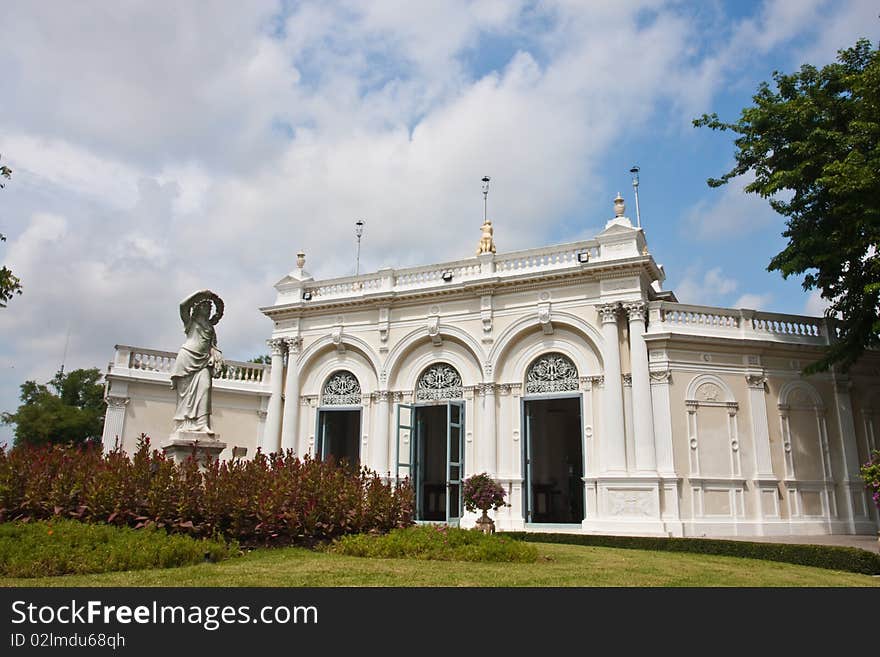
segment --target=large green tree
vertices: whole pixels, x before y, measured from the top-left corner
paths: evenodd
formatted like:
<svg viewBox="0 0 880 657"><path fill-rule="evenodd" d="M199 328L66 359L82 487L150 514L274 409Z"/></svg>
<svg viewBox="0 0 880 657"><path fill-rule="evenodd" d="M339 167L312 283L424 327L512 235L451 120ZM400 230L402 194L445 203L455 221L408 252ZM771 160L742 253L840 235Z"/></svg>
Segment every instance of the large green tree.
<svg viewBox="0 0 880 657"><path fill-rule="evenodd" d="M21 294L21 288L20 279L14 275L12 271L5 266L0 267L0 308L6 307L7 302L12 298L13 294ZM0 180L5 179L10 179L12 171L8 166L0 165ZM0 241L6 241L6 236L0 232ZM4 184L0 181L0 189L4 188Z"/></svg>
<svg viewBox="0 0 880 657"><path fill-rule="evenodd" d="M30 379L20 386L20 405L15 413L2 413L3 424L15 424L15 444L35 444L100 442L106 406L103 397L104 389L101 383L102 373L96 368L73 370L67 373L58 372L48 384L38 384Z"/></svg>
<svg viewBox="0 0 880 657"><path fill-rule="evenodd" d="M839 51L837 61L820 69L807 64L794 74L773 73L773 85L762 83L753 97L754 105L743 109L737 123L720 122L716 113L694 120L694 126L736 132L736 166L719 178L707 180L712 188L749 172L755 179L744 190L767 199L774 210L787 218L784 235L789 241L785 249L772 259L767 270L778 271L785 277L804 274L803 286L805 290L817 289L830 305L825 315L838 318L836 337L823 358L805 368L807 372L824 371L835 365L846 371L868 347L880 346L880 129L880 53L862 38L853 47Z"/></svg>

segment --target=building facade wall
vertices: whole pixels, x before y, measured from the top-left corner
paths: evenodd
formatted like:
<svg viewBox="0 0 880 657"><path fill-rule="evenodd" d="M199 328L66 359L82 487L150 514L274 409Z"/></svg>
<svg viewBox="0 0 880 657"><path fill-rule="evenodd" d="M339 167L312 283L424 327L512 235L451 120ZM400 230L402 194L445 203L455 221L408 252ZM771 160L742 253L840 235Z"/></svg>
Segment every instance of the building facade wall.
<svg viewBox="0 0 880 657"><path fill-rule="evenodd" d="M800 369L818 355L828 332L821 320L679 304L659 296L657 282L663 275L647 251L642 232L618 221L610 227L594 241L565 246L563 257L540 251L505 260L492 254L430 270L381 271L365 277L316 282L300 267L278 283L279 301L262 311L272 320L273 367L283 367L283 376L271 377L267 368L218 381L215 397L215 428L230 446L247 447L247 455L292 448L299 456L315 455L327 379L342 369L356 377L361 396L345 407L362 410L358 438L360 463L386 476L395 477L398 445L397 408L417 402L418 377L429 367L442 362L459 372L464 410L464 476L486 471L505 486L510 504L495 513L498 529L548 529L525 518L524 400L543 397L527 390L529 366L546 354L561 354L577 367L577 383L564 394L579 401L583 461L583 522L553 528L561 531L700 536L875 532L878 519L858 477L858 467L880 440L880 357L872 352L845 378L833 372L804 378ZM105 445L122 426L123 448L132 449L137 435L169 429L175 401L165 373L135 368L131 348L118 349L110 374ZM445 288L438 275L444 269L464 275L465 281ZM585 252L592 255L585 261L570 256Z"/></svg>

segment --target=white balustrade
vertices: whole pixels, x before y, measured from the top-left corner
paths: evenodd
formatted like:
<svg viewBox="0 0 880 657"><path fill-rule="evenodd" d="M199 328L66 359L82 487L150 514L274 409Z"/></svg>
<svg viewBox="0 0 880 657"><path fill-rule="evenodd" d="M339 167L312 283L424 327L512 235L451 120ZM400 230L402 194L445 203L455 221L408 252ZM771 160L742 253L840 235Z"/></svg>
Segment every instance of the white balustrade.
<svg viewBox="0 0 880 657"><path fill-rule="evenodd" d="M168 374L172 371L176 358L176 352L164 351L133 347L120 347L131 352L128 361L128 368L137 371L164 374ZM263 364L226 360L224 368L214 372L214 379L216 380L247 384L262 384L265 374L269 367Z"/></svg>
<svg viewBox="0 0 880 657"><path fill-rule="evenodd" d="M664 302L653 302L651 307L649 333L669 331L682 333L720 335L744 339L758 339L785 342L801 342L807 344L826 344L826 335L824 319L811 317L764 312L741 309L728 309Z"/></svg>

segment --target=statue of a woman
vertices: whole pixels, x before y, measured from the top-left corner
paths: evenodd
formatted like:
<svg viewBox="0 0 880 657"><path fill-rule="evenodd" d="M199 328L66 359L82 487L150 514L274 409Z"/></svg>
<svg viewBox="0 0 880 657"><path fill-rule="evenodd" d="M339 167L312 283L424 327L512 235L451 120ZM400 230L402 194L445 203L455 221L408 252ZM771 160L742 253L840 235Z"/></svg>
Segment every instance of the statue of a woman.
<svg viewBox="0 0 880 657"><path fill-rule="evenodd" d="M222 353L218 348L214 327L223 315L224 309L223 301L211 290L202 290L192 294L180 303L180 315L183 322L186 340L178 352L171 374L171 388L177 390L177 405L174 417L176 431L201 432L211 435L215 434L210 425L212 382L214 371L223 367Z"/></svg>

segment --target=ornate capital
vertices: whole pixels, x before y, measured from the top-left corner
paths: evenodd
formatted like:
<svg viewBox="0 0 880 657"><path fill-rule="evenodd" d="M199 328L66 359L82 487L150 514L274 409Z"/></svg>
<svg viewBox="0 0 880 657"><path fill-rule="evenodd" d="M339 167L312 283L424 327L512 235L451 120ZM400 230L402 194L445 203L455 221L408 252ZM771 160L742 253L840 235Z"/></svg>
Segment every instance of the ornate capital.
<svg viewBox="0 0 880 657"><path fill-rule="evenodd" d="M379 390L372 393L372 400L377 403L386 403L390 401L392 397L392 392L385 390Z"/></svg>
<svg viewBox="0 0 880 657"><path fill-rule="evenodd" d="M495 383L480 383L476 385L475 390L479 395L492 395L496 394L498 387Z"/></svg>
<svg viewBox="0 0 880 657"><path fill-rule="evenodd" d="M285 344L285 340L282 338L274 338L266 341L267 346L270 348L272 357L284 355Z"/></svg>
<svg viewBox="0 0 880 657"><path fill-rule="evenodd" d="M114 396L107 396L106 401L108 407L115 408L124 408L128 404L130 400L128 397Z"/></svg>
<svg viewBox="0 0 880 657"><path fill-rule="evenodd" d="M767 377L761 374L750 374L745 376L746 381L749 388L764 390L767 381Z"/></svg>
<svg viewBox="0 0 880 657"><path fill-rule="evenodd" d="M619 307L619 303L610 303L608 304L599 304L595 306L600 316L601 322L602 324L609 323L617 323L617 312Z"/></svg>
<svg viewBox="0 0 880 657"><path fill-rule="evenodd" d="M592 386L604 387L605 379L604 375L595 375L593 376L586 377L590 382Z"/></svg>
<svg viewBox="0 0 880 657"><path fill-rule="evenodd" d="M646 305L643 301L634 301L632 302L626 302L622 304L624 309L628 315L629 321L644 321Z"/></svg>
<svg viewBox="0 0 880 657"><path fill-rule="evenodd" d="M303 341L301 336L297 336L293 337L289 337L283 338L284 342L287 346L288 352L290 354L299 354L302 349L302 345Z"/></svg>
<svg viewBox="0 0 880 657"><path fill-rule="evenodd" d="M670 370L663 370L659 371L650 371L650 384L655 385L667 384L671 383L672 378L672 374Z"/></svg>
<svg viewBox="0 0 880 657"><path fill-rule="evenodd" d="M632 385L632 375L628 373L629 374L622 374L622 382L625 387L631 387Z"/></svg>

